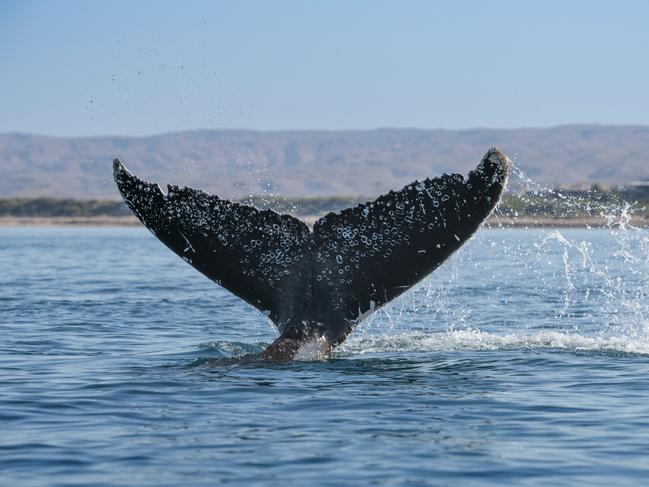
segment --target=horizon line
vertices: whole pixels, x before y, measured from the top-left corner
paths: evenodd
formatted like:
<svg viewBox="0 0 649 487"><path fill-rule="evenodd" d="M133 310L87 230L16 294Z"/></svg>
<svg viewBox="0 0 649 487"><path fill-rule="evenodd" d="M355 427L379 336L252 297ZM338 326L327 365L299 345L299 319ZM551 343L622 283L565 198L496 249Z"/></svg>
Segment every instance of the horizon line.
<svg viewBox="0 0 649 487"><path fill-rule="evenodd" d="M587 127L612 128L649 128L649 124L635 123L609 123L592 122L588 123L567 123L543 126L493 127L480 126L461 128L452 128L434 127L430 128L411 126L390 126L367 128L307 128L285 129L262 129L239 127L222 127L181 129L134 135L130 134L96 134L74 135L56 135L44 133L18 130L4 132L0 132L0 136L35 136L53 138L111 138L115 137L126 138L143 138L202 132L263 133L271 134L292 133L298 133L357 132L406 131L437 132L460 132L483 131L514 131L537 130L548 130L564 128Z"/></svg>

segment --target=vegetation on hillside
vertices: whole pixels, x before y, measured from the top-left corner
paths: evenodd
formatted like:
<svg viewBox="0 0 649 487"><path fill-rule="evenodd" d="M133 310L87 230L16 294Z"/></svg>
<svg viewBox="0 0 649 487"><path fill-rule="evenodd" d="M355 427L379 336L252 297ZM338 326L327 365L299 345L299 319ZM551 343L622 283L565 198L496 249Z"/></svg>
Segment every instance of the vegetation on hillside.
<svg viewBox="0 0 649 487"><path fill-rule="evenodd" d="M631 198L626 194L620 191L600 191L596 190L587 192L575 191L547 191L529 192L505 196L499 207L499 212L505 216L512 217L521 216L528 217L573 218L599 218L618 214L626 208L633 214L644 215L649 215L649 198L643 199Z"/></svg>
<svg viewBox="0 0 649 487"><path fill-rule="evenodd" d="M627 205L632 205L633 213L649 216L649 197L642 199L634 199L619 191L603 191L595 189L591 191L578 191L564 192L557 190L520 193L506 196L500 204L498 213L506 217L529 217L540 216L554 218L572 218L605 217L610 214L617 213ZM40 198L15 198L11 199L0 199L0 217L117 217L130 216L130 212L122 202L114 200L87 200ZM289 213L302 216L309 215L320 215L354 206L370 198L346 197L314 197L296 198L272 196L257 196L239 200L244 204L253 205L260 208L269 208L282 213Z"/></svg>
<svg viewBox="0 0 649 487"><path fill-rule="evenodd" d="M128 209L123 205L121 201L109 200L83 200L67 199L45 198L12 198L8 199L0 199L0 217L91 217L106 216L117 217L130 215Z"/></svg>

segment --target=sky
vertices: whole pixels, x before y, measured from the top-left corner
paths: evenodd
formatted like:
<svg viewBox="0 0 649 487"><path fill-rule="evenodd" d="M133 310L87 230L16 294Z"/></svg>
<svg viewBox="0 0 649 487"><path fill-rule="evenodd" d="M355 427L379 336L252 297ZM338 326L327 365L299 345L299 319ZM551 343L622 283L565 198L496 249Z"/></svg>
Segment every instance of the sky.
<svg viewBox="0 0 649 487"><path fill-rule="evenodd" d="M379 127L462 128L540 127L574 123L649 124L649 27L649 1L466 1L308 1L52 1L0 0L0 132L24 132L55 135L141 135L190 129L245 128L268 130L311 129L370 129Z"/></svg>

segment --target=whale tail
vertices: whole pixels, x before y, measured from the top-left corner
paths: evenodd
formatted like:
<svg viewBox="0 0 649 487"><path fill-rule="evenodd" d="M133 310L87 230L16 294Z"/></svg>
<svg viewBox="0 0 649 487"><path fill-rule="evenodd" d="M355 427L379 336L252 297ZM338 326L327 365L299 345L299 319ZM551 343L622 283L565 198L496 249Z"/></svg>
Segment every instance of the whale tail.
<svg viewBox="0 0 649 487"><path fill-rule="evenodd" d="M467 178L456 174L411 183L398 192L392 191L372 201L335 213L329 213L316 222L312 232L305 223L294 217L225 200L196 189L169 186L166 195L158 185L146 182L132 175L117 158L114 162L114 177L124 201L145 226L170 249L206 276L266 314L278 328L281 336L261 355L276 359L290 359L298 353L302 343L311 340L326 344L325 349L341 343L362 320L421 280L440 265L471 236L494 209L505 187L510 162L500 150L491 148Z"/></svg>

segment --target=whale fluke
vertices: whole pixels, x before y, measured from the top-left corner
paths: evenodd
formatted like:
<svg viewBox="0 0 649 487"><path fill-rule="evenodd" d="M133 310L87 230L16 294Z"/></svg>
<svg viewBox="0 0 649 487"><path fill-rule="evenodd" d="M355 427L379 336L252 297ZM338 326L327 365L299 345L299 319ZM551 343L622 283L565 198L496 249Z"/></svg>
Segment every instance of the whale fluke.
<svg viewBox="0 0 649 487"><path fill-rule="evenodd" d="M231 202L198 190L169 185L167 194L156 184L146 182L134 176L116 159L114 163L114 178L125 202L142 223L160 240L183 259L209 278L266 314L283 330L287 315L291 315L300 300L288 295L296 295L308 287L311 233L306 224L294 217Z"/></svg>
<svg viewBox="0 0 649 487"><path fill-rule="evenodd" d="M311 231L307 225L295 217L232 202L196 189L168 186L167 194L156 184L146 182L129 173L119 160L114 160L114 177L124 201L145 226L173 251L206 276L266 314L278 328L281 336L261 355L274 359L292 359L307 341L325 352L343 341L357 324L382 306L414 285L434 270L467 240L496 206L505 187L509 166L508 158L496 148L491 148L468 178L455 174L411 183L398 192L392 191L372 201L335 213L330 213L318 220Z"/></svg>

